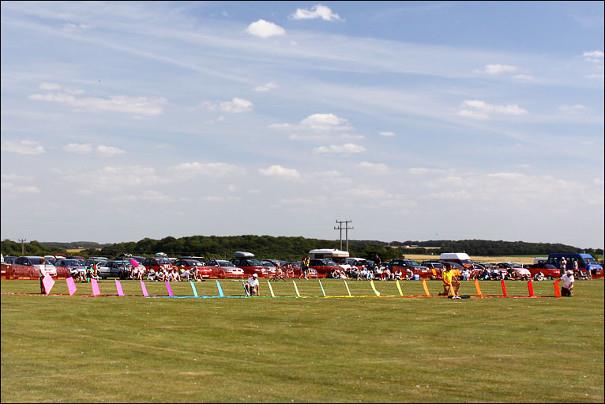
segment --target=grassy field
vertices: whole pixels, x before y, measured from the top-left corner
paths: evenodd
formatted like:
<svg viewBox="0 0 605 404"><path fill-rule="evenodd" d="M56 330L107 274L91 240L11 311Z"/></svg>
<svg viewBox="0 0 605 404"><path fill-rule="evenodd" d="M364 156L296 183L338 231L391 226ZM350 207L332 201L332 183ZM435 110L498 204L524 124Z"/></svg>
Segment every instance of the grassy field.
<svg viewBox="0 0 605 404"><path fill-rule="evenodd" d="M604 280L577 281L574 298L504 299L499 298L453 301L442 298L354 298L143 299L136 282L123 282L126 297L39 296L36 281L1 281L2 349L1 402L202 402L252 402L367 401L378 402L604 402L603 349ZM317 281L297 281L302 296L317 296L321 294ZM327 295L343 295L347 292L342 281L324 281ZM373 294L367 282L350 281L351 294L361 296ZM279 282L273 288L278 296L294 295L292 282ZM404 295L422 295L421 282L403 282ZM526 282L508 282L508 294L527 295ZM241 283L224 281L225 295L242 295ZM552 282L534 283L537 295L553 295ZM383 295L398 294L393 282L375 283ZM215 283L197 283L199 294L216 295ZM499 294L499 282L481 282L484 293ZM175 295L191 295L189 284L173 284ZM162 284L147 284L150 294L166 295ZM102 293L114 294L113 280L100 282ZM68 293L63 280L57 283L52 293ZM89 285L78 284L78 295L90 295ZM461 293L474 294L473 284L463 284ZM432 294L441 288L439 282L428 282Z"/></svg>

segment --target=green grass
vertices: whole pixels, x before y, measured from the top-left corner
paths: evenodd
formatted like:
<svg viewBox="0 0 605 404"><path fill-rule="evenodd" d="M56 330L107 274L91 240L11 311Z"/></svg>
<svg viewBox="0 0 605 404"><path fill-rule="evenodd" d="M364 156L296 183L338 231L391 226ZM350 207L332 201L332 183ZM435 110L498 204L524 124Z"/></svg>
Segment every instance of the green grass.
<svg viewBox="0 0 605 404"><path fill-rule="evenodd" d="M475 299L452 301L442 298L403 299L390 297L349 299L294 298L210 299L143 299L137 282L122 282L127 297L39 296L37 281L2 281L2 329L1 402L175 402L308 401L449 402L483 401L500 402L604 402L603 347L604 281L577 281L574 298L514 299ZM303 296L321 295L317 281L296 281ZM322 281L328 295L343 295L347 292L342 281ZM372 295L368 282L348 281L352 295ZM273 283L276 295L294 296L292 281ZM223 281L226 295L241 295L243 290L240 282ZM509 294L527 295L526 282L507 282ZM382 295L398 295L394 282L375 282ZM403 282L405 295L422 295L421 282ZM553 295L551 282L534 283L538 295ZM481 282L483 293L499 294L499 282ZM197 283L199 293L216 295L214 282ZM175 295L192 295L188 283L173 284ZM166 295L163 284L147 283L150 294ZM115 293L112 280L100 282L102 293ZM58 281L52 293L67 293L64 281ZM89 284L78 284L78 295L90 294ZM461 293L475 294L472 283L463 284ZM439 282L428 282L432 294L440 290ZM262 292L269 294L263 280Z"/></svg>

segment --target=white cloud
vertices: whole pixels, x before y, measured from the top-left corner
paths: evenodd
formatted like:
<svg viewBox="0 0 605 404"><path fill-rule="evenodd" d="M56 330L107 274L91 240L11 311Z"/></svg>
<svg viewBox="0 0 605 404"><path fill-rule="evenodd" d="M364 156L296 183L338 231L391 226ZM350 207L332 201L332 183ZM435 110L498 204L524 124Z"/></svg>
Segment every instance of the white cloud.
<svg viewBox="0 0 605 404"><path fill-rule="evenodd" d="M286 31L280 26L271 22L261 19L257 21L252 23L248 26L246 31L250 34L262 38L267 38L275 36L281 36L286 34Z"/></svg>
<svg viewBox="0 0 605 404"><path fill-rule="evenodd" d="M87 154L91 152L93 147L89 144L85 144L71 143L63 146L63 150L70 153L83 154Z"/></svg>
<svg viewBox="0 0 605 404"><path fill-rule="evenodd" d="M558 110L563 113L571 115L580 114L584 112L588 109L587 107L581 104L574 104L572 105L562 105L558 107Z"/></svg>
<svg viewBox="0 0 605 404"><path fill-rule="evenodd" d="M144 202L163 203L167 203L177 201L174 197L155 190L145 190L139 193L119 194L109 196L108 200L111 202L121 203L136 202Z"/></svg>
<svg viewBox="0 0 605 404"><path fill-rule="evenodd" d="M595 50L593 51L585 52L584 51L583 56L586 61L598 63L602 63L604 59L604 52L599 50Z"/></svg>
<svg viewBox="0 0 605 404"><path fill-rule="evenodd" d="M332 11L329 7L319 4L312 6L311 10L301 9L297 9L294 14L289 17L296 20L315 19L321 19L325 21L342 21L342 18L337 14Z"/></svg>
<svg viewBox="0 0 605 404"><path fill-rule="evenodd" d="M126 152L125 151L119 148L111 146L99 145L98 145L96 149L98 154L103 155L101 156L111 157L117 155L123 154Z"/></svg>
<svg viewBox="0 0 605 404"><path fill-rule="evenodd" d="M595 51L584 52L583 54L585 61L590 62L594 64L594 72L585 76L590 79L594 79L603 80L604 76L604 52L599 50L593 50Z"/></svg>
<svg viewBox="0 0 605 404"><path fill-rule="evenodd" d="M201 199L205 201L213 203L217 203L234 202L239 201L242 199L240 197L230 196L217 196L211 195L213 196L206 196Z"/></svg>
<svg viewBox="0 0 605 404"><path fill-rule="evenodd" d="M267 176L280 177L288 179L295 179L300 178L299 172L295 169L286 168L279 165L272 165L264 169L259 169L259 172L263 175Z"/></svg>
<svg viewBox="0 0 605 404"><path fill-rule="evenodd" d="M228 101L221 101L217 103L207 101L202 103L200 107L213 111L219 110L227 113L234 113L249 112L253 110L253 103L248 100L236 97L235 96L232 100ZM219 121L225 120L223 116L219 117Z"/></svg>
<svg viewBox="0 0 605 404"><path fill-rule="evenodd" d="M500 115L515 116L524 115L529 112L515 104L507 105L494 105L481 100L465 100L462 105L461 109L456 113L460 116L473 119L482 120L490 119L494 115Z"/></svg>
<svg viewBox="0 0 605 404"><path fill-rule="evenodd" d="M359 167L370 172L378 173L383 174L390 172L390 170L387 165L386 165L382 163L373 163L364 161L358 164Z"/></svg>
<svg viewBox="0 0 605 404"><path fill-rule="evenodd" d="M42 82L39 87L41 90L48 91L52 91L59 90L63 87L62 86L56 83Z"/></svg>
<svg viewBox="0 0 605 404"><path fill-rule="evenodd" d="M86 24L70 23L65 23L62 29L64 32L73 33L81 32L85 30L90 28L90 26Z"/></svg>
<svg viewBox="0 0 605 404"><path fill-rule="evenodd" d="M338 117L334 114L330 113L325 114L319 113L310 115L304 119L300 122L301 126L311 129L316 130L347 130L351 128L351 126L346 119Z"/></svg>
<svg viewBox="0 0 605 404"><path fill-rule="evenodd" d="M367 151L364 147L360 145L349 143L341 145L320 146L314 149L314 152L320 154L356 154L361 153Z"/></svg>
<svg viewBox="0 0 605 404"><path fill-rule="evenodd" d="M1 174L1 188L3 192L10 193L39 193L40 191L37 186L24 184L23 182L32 180L29 178L13 174Z"/></svg>
<svg viewBox="0 0 605 404"><path fill-rule="evenodd" d="M536 78L534 76L527 74L516 74L518 75L514 75L513 78L518 80L525 81L532 81Z"/></svg>
<svg viewBox="0 0 605 404"><path fill-rule="evenodd" d="M414 167L408 169L407 172L412 175L421 175L438 174L442 174L443 170L439 169L420 167Z"/></svg>
<svg viewBox="0 0 605 404"><path fill-rule="evenodd" d="M483 70L479 70L479 72L490 75L505 75L514 73L518 70L517 66L512 65L494 64L488 64L484 66Z"/></svg>
<svg viewBox="0 0 605 404"><path fill-rule="evenodd" d="M15 153L25 155L37 155L45 153L45 149L39 142L35 141L25 140L19 141L1 141L1 151Z"/></svg>
<svg viewBox="0 0 605 404"><path fill-rule="evenodd" d="M291 131L290 135L290 139L297 140L326 140L332 137L338 137L342 139L359 139L365 136L353 133L354 129L352 125L345 119L331 113L317 113L308 116L297 123L278 123L269 125L270 128L274 129Z"/></svg>
<svg viewBox="0 0 605 404"><path fill-rule="evenodd" d="M390 131L383 131L379 133L380 136L389 137L393 137L397 135L394 132Z"/></svg>
<svg viewBox="0 0 605 404"><path fill-rule="evenodd" d="M93 191L93 194L99 191L114 190L123 187L152 187L162 183L170 182L168 180L159 176L153 167L133 165L134 166L106 166L100 169L89 171L83 171L79 170L71 174L65 174L61 177L67 182L73 184L84 193L87 191Z"/></svg>
<svg viewBox="0 0 605 404"><path fill-rule="evenodd" d="M325 170L321 171L316 171L311 173L310 178L320 181L316 181L329 188L333 189L336 186L347 186L352 184L353 180L349 177L344 176L342 173L336 170Z"/></svg>
<svg viewBox="0 0 605 404"><path fill-rule="evenodd" d="M220 102L220 108L223 112L236 113L244 112L248 112L253 110L253 103L247 100L235 97L230 101L226 101Z"/></svg>
<svg viewBox="0 0 605 404"><path fill-rule="evenodd" d="M145 115L152 116L161 114L163 111L163 104L167 101L163 98L134 97L119 95L107 98L91 97L81 97L75 96L79 91L57 91L59 92L40 94L33 94L29 96L31 100L53 102L70 106L77 109L96 111L104 111L128 113L138 115ZM47 83L46 88L50 83Z"/></svg>
<svg viewBox="0 0 605 404"><path fill-rule="evenodd" d="M217 162L209 163L191 162L189 163L183 163L178 165L173 168L180 173L191 174L200 174L212 176L224 176L237 173L241 170L237 166L225 163Z"/></svg>
<svg viewBox="0 0 605 404"><path fill-rule="evenodd" d="M521 173L509 172L500 172L498 173L493 173L487 174L487 177L502 179L509 180L513 180L525 177L525 174Z"/></svg>
<svg viewBox="0 0 605 404"><path fill-rule="evenodd" d="M2 181L1 184L1 188L3 192L12 193L39 193L40 189L36 186L28 185L16 185L12 183Z"/></svg>
<svg viewBox="0 0 605 404"><path fill-rule="evenodd" d="M277 88L278 87L277 84L276 84L272 82L269 82L262 85L255 87L255 89L254 90L258 92L268 92L273 90Z"/></svg>

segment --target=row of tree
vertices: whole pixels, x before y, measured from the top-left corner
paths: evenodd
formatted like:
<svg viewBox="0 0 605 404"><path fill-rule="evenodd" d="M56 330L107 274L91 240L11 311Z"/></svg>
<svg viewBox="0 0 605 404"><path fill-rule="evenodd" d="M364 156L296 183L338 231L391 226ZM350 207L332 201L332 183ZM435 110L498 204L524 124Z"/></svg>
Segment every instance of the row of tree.
<svg viewBox="0 0 605 404"><path fill-rule="evenodd" d="M102 245L91 242L62 243L58 242L43 242L33 241L23 244L25 255L68 255L66 250L81 247L87 247L79 252L78 255L115 257L125 253L137 255L151 255L157 252L163 252L171 256L202 256L210 258L230 258L235 251L251 251L259 257L285 259L299 259L313 248L340 248L339 241L314 239L299 237L281 237L249 235L239 236L194 236L177 238L168 237L158 240L147 238L134 242L127 242ZM603 255L603 249L584 249L562 244L534 243L485 240L444 240L392 242L388 243L369 240L353 240L348 242L351 256L366 258L373 258L377 253L384 260L396 258L406 254L432 254L437 255L443 252L465 252L472 256L481 256L546 255L551 252L585 252L595 255ZM2 255L21 255L23 245L11 240L4 240L1 245Z"/></svg>

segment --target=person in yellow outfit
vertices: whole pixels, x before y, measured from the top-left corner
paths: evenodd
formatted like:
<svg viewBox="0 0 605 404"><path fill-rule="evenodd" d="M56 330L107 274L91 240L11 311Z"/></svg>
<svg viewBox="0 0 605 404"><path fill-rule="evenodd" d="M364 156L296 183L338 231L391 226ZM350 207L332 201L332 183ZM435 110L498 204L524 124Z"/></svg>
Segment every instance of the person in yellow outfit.
<svg viewBox="0 0 605 404"><path fill-rule="evenodd" d="M443 286L444 284L444 289L443 294L448 296L448 298L455 299L462 299L458 295L458 290L460 286L460 282L456 279L454 273L451 269L451 266L448 264L444 264L445 266L442 276Z"/></svg>

